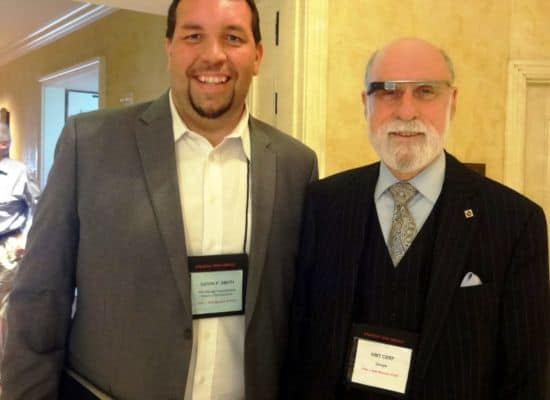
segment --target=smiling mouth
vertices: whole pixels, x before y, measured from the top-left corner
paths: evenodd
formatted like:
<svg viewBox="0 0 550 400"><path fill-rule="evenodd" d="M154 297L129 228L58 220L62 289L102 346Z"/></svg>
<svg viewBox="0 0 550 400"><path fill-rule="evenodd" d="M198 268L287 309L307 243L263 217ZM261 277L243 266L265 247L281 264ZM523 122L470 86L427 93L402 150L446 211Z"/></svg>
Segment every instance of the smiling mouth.
<svg viewBox="0 0 550 400"><path fill-rule="evenodd" d="M393 131L389 134L393 136L404 137L411 137L418 136L423 134L423 132L411 131Z"/></svg>
<svg viewBox="0 0 550 400"><path fill-rule="evenodd" d="M217 85L226 83L231 79L227 76L197 76L196 79L201 83L206 84Z"/></svg>

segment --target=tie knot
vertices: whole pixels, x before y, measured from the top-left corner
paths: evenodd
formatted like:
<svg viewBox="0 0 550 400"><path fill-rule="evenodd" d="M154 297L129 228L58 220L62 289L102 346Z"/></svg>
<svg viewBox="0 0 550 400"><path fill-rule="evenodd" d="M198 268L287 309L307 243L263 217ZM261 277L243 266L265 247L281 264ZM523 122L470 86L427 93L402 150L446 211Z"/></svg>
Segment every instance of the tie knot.
<svg viewBox="0 0 550 400"><path fill-rule="evenodd" d="M418 192L410 183L406 182L398 182L391 186L389 189L394 201L398 205L402 205L407 204L410 199Z"/></svg>

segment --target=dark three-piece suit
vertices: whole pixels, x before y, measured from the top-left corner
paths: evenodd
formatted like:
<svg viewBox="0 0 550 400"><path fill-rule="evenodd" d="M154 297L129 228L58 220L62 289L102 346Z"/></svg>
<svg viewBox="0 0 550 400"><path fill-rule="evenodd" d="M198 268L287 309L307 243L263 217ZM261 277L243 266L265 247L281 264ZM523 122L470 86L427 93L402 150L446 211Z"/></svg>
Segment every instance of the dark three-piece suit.
<svg viewBox="0 0 550 400"><path fill-rule="evenodd" d="M430 215L397 268L393 268L379 225L374 202L374 192L379 172L379 163L338 174L312 184L307 203L295 293L291 333L292 343L284 381L288 399L387 399L392 397L350 387L344 382L352 324L357 322L383 324L390 328L403 329L420 334L411 369L408 398L419 400L480 400L501 399L530 400L545 399L544 386L548 383L549 319L550 311L546 222L541 208L516 192L471 171L447 153L444 183L441 194ZM461 283L467 273L476 274L482 284L461 288Z"/></svg>

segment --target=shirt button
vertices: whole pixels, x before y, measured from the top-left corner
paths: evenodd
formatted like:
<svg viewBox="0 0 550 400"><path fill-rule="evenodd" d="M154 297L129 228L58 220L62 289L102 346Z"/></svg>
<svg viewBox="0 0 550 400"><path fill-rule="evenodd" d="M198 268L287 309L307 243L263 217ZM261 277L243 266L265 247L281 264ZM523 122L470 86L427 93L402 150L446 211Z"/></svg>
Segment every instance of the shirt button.
<svg viewBox="0 0 550 400"><path fill-rule="evenodd" d="M186 339L190 339L188 340L192 339L192 329L188 328L187 327L184 331L184 338Z"/></svg>

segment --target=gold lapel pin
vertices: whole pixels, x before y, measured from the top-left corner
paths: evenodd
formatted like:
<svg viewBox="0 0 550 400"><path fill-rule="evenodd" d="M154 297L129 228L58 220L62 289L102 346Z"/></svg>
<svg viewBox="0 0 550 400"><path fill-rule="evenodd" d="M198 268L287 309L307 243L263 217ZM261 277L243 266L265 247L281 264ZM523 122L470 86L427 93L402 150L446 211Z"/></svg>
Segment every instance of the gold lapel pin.
<svg viewBox="0 0 550 400"><path fill-rule="evenodd" d="M472 209L466 209L468 210L464 210L464 214L467 219L472 218L474 217L474 213Z"/></svg>

